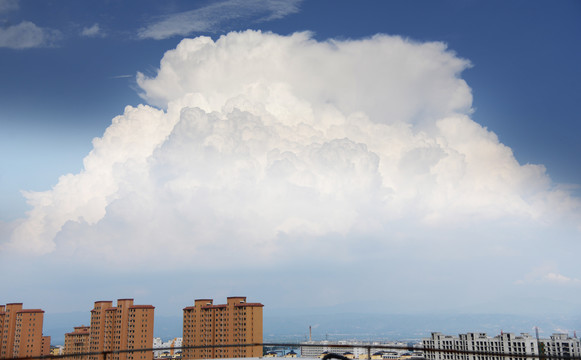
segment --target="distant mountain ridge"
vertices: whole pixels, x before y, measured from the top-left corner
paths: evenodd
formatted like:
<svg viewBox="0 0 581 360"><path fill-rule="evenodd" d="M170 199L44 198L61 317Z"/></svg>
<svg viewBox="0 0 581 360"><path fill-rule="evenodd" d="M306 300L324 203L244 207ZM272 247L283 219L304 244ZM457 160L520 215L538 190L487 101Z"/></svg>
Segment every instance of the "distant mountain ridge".
<svg viewBox="0 0 581 360"><path fill-rule="evenodd" d="M431 332L440 332L453 335L460 333L473 332L484 332L492 336L497 335L502 331L506 332L519 333L523 332L534 333L534 327L539 326L541 337L548 337L554 332L568 332L572 334L573 330L581 329L581 316L571 317L562 316L542 317L535 318L530 316L498 314L416 315L402 314L362 314L349 313L330 315L308 315L264 318L264 338L266 342L271 339L296 337L300 341L304 341L308 333L308 326L312 325L313 340L357 339L362 340L406 340L419 339L430 336Z"/></svg>
<svg viewBox="0 0 581 360"><path fill-rule="evenodd" d="M312 328L313 340L413 340L430 336L430 332L440 332L452 335L469 332L485 332L492 336L498 335L500 331L517 333L526 332L533 334L535 325L539 327L541 337L548 337L554 332L567 332L571 334L575 330L581 330L581 315L571 317L561 315L536 317L521 315L491 314L416 314L371 314L351 313L329 314L296 314L281 311L274 315L264 314L264 342L286 341L295 342L306 341L310 325ZM64 344L64 334L72 331L74 326L89 325L89 312L72 312L56 314L45 313L44 334L52 336L51 343L55 345ZM154 336L167 339L182 336L182 316L155 315Z"/></svg>

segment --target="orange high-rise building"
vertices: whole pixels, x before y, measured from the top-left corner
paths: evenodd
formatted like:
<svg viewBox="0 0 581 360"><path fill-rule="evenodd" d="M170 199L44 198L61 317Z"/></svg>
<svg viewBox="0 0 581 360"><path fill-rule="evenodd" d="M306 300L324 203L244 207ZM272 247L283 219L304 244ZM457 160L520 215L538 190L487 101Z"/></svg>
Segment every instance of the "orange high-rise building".
<svg viewBox="0 0 581 360"><path fill-rule="evenodd" d="M183 308L183 346L207 346L245 344L262 344L263 338L263 303L246 303L246 297L228 297L227 304L213 305L213 299L201 299L195 300L194 306ZM263 356L263 350L261 345L251 346L233 346L184 349L182 353L184 359L259 357Z"/></svg>
<svg viewBox="0 0 581 360"><path fill-rule="evenodd" d="M67 355L76 354L80 354L89 352L90 326L77 326L79 327L74 327L74 331L70 333L66 333L65 336L64 354ZM67 358L73 360L84 360L87 356L75 356Z"/></svg>
<svg viewBox="0 0 581 360"><path fill-rule="evenodd" d="M107 356L107 360L153 360L153 351L120 352L116 351L144 349L152 349L153 343L154 307L150 305L133 305L133 299L119 299L115 308L110 301L97 301L91 311L91 320L89 340L89 352L113 351ZM100 355L91 355L88 360L101 360Z"/></svg>
<svg viewBox="0 0 581 360"><path fill-rule="evenodd" d="M0 359L5 359L17 357L36 357L49 354L50 350L50 337L43 337L42 332L44 311L40 309L22 309L22 303L11 303L6 305L0 305Z"/></svg>
<svg viewBox="0 0 581 360"><path fill-rule="evenodd" d="M91 312L90 329L89 352L99 352L104 350L104 338L105 332L104 328L105 320L105 310L113 307L112 301L98 301L94 303L94 308ZM98 355L92 355L88 357L91 360L100 360L101 357Z"/></svg>
<svg viewBox="0 0 581 360"><path fill-rule="evenodd" d="M0 331L0 359L9 358L13 358L13 350L15 330L16 318L16 312L22 310L22 303L11 303L9 304L0 306L0 322L2 325L2 331Z"/></svg>

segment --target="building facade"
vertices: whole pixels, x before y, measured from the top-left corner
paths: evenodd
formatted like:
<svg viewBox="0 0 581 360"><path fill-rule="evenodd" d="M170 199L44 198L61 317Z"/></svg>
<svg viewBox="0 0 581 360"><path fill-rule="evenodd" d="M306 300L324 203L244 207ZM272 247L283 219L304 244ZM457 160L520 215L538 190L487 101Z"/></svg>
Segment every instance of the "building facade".
<svg viewBox="0 0 581 360"><path fill-rule="evenodd" d="M91 312L91 323L89 331L89 352L112 352L106 356L108 360L153 360L153 353L149 351L126 351L128 350L151 349L153 344L154 307L150 305L134 305L134 299L118 299L115 308L112 301L96 301ZM88 360L102 360L101 355L91 355Z"/></svg>
<svg viewBox="0 0 581 360"><path fill-rule="evenodd" d="M94 307L91 311L90 329L89 348L89 352L96 352L103 351L105 347L104 343L105 331L105 310L113 307L112 301L98 301L94 303ZM88 357L91 360L101 360L99 355L92 355Z"/></svg>
<svg viewBox="0 0 581 360"><path fill-rule="evenodd" d="M492 337L487 336L486 333L473 333L461 334L457 336L444 335L438 332L434 332L429 339L423 339L424 354L426 359L431 360L525 360L525 357L519 357L519 355L539 355L538 343L536 339L528 334L524 333L518 336L511 333L502 333L498 336ZM463 351L470 351L479 352L482 354L472 354L460 353ZM430 351L429 349L451 350L451 352L435 351ZM500 355L501 353L514 355L506 357Z"/></svg>
<svg viewBox="0 0 581 360"><path fill-rule="evenodd" d="M0 359L5 359L19 357L36 357L50 354L50 337L44 336L42 334L44 311L40 309L23 309L23 303L12 303L4 305L0 305Z"/></svg>
<svg viewBox="0 0 581 360"><path fill-rule="evenodd" d="M65 335L65 342L63 351L65 355L81 354L89 352L90 326L79 326L75 327L73 332L67 333ZM87 357L77 356L73 356L68 358L72 360L83 360Z"/></svg>
<svg viewBox="0 0 581 360"><path fill-rule="evenodd" d="M49 336L43 336L42 339L41 349L41 353L43 356L48 355L50 355L51 351L51 337Z"/></svg>
<svg viewBox="0 0 581 360"><path fill-rule="evenodd" d="M263 340L263 303L246 303L246 297L227 297L227 304L214 305L212 299L195 299L194 306L183 308L183 347L182 358L187 359L235 358L244 357L261 357L263 353L262 345L250 345L254 344L261 344ZM247 344L242 346L234 346L232 345ZM187 349L191 346L197 348Z"/></svg>

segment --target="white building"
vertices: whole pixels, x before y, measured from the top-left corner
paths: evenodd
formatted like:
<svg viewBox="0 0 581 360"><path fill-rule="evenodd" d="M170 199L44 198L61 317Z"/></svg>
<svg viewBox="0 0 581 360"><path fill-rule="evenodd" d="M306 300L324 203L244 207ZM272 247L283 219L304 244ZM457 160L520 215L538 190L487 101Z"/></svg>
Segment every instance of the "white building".
<svg viewBox="0 0 581 360"><path fill-rule="evenodd" d="M566 357L570 356L575 357L581 357L581 341L577 338L572 338L567 335L569 334L556 333L551 336L550 339L540 339L540 341L544 347L544 354L552 356L562 356Z"/></svg>
<svg viewBox="0 0 581 360"><path fill-rule="evenodd" d="M461 334L457 337L455 336L445 335L436 332L432 334L431 338L423 340L423 347L430 349L439 349L463 351L474 351L488 353L497 353L514 354L514 357L502 357L491 354L470 354L437 352L425 351L425 357L429 360L505 360L524 359L518 354L539 355L539 343L542 344L543 355L562 357L581 357L581 339L569 337L568 334L554 334L548 339L541 339L537 342L536 338L524 333L519 336L509 333L502 334L494 337L489 337L484 333L473 333Z"/></svg>
<svg viewBox="0 0 581 360"><path fill-rule="evenodd" d="M524 333L517 336L511 333L506 333L493 337L486 336L486 333L473 333L461 334L457 336L444 335L435 331L429 339L423 339L423 347L427 349L438 349L458 351L474 351L488 354L470 354L450 352L440 352L425 350L424 353L425 358L429 360L507 360L526 359L523 357L519 357L520 354L527 355L539 355L538 345L536 339L528 334ZM490 353L498 353L511 354L516 355L511 357L504 357Z"/></svg>
<svg viewBox="0 0 581 360"><path fill-rule="evenodd" d="M352 354L354 359L367 359L369 353L372 355L378 353L382 353L382 359L395 359L408 352L408 350L391 349L385 348L389 346L402 347L406 347L407 343L395 342L374 342L352 341L308 341L302 343L300 348L301 352L301 357L306 358L319 358L324 352L340 354L342 355L348 352Z"/></svg>
<svg viewBox="0 0 581 360"><path fill-rule="evenodd" d="M157 358L165 357L166 358L175 358L179 354L181 354L181 350L182 342L182 337L177 337L164 342L163 342L161 338L153 338L153 349L165 349L163 350L154 350L154 357Z"/></svg>

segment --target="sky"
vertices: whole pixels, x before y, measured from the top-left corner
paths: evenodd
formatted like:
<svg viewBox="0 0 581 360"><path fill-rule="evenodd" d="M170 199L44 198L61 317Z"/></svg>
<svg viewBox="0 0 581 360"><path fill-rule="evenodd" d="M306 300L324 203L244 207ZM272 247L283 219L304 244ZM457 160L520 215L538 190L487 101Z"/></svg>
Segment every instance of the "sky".
<svg viewBox="0 0 581 360"><path fill-rule="evenodd" d="M196 298L215 298L218 302L237 294L265 304L266 311L336 310L375 313L475 313L578 316L581 293L581 215L580 116L577 108L581 98L581 4L577 1L276 1L54 1L0 0L0 271L4 276L0 303L18 302L53 313L90 310L94 301L130 297L140 304L153 304L160 315L177 315Z"/></svg>

